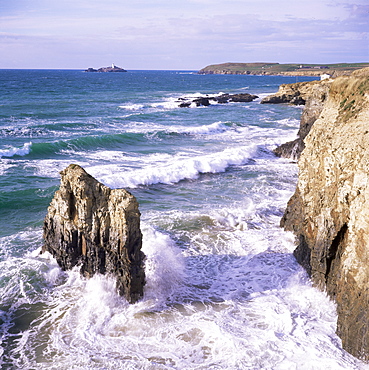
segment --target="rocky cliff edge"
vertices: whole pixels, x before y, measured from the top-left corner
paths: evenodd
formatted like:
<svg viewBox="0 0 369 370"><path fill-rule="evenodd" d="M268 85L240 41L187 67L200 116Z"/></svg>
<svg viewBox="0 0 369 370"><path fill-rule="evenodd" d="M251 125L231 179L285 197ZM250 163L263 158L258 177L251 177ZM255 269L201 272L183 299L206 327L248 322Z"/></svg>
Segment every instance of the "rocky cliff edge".
<svg viewBox="0 0 369 370"><path fill-rule="evenodd" d="M357 357L369 361L369 316L368 312L369 294L369 68L354 72L350 77L339 77L332 82L321 112L305 139L305 147L299 160L299 176L296 190L289 202L281 223L286 230L291 230L296 234L299 244L294 253L298 261L306 268L316 286L326 290L329 296L336 301L338 317L337 332L345 349Z"/></svg>
<svg viewBox="0 0 369 370"><path fill-rule="evenodd" d="M305 147L304 140L314 123L318 118L324 106L325 101L328 95L333 79L328 79L324 80L320 80L281 85L277 93L263 98L261 102L263 104L274 104L285 103L299 105L305 105L301 118L299 131L295 140L281 145L274 150L274 153L278 156L298 160L302 151Z"/></svg>

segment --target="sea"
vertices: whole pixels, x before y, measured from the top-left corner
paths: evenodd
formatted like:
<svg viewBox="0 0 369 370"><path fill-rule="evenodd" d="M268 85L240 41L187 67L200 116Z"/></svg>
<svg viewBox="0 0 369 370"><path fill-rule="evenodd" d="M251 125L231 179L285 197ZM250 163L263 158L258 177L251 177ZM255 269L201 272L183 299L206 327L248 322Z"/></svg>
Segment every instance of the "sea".
<svg viewBox="0 0 369 370"><path fill-rule="evenodd" d="M280 144L296 138L302 106L259 104L262 98L277 91L281 84L312 80L308 77L233 75L200 75L193 71L129 71L125 73L87 73L80 70L0 70L0 369L185 369L277 369L369 369L367 365L346 352L335 332L337 317L335 303L314 287L306 273L294 258L295 238L278 226L287 204L295 189L298 173L297 164L291 160L276 157L272 151ZM43 242L43 222L49 204L60 183L60 172L71 163L78 164L98 180L111 188L125 188L137 198L140 207L145 259L146 283L143 299L132 305L116 293L114 276L97 275L87 279L80 275L78 268L63 272L49 253L41 253ZM225 94L248 93L258 95L253 102L213 103L207 106L180 107L180 102L191 101L197 97L213 97Z"/></svg>

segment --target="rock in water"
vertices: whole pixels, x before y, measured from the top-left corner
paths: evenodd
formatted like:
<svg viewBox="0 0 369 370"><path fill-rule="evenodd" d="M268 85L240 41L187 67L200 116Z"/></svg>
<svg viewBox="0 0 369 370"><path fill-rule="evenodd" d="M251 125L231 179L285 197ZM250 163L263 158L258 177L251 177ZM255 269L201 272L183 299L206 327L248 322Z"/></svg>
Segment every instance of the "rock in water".
<svg viewBox="0 0 369 370"><path fill-rule="evenodd" d="M53 255L62 269L67 270L77 265L81 265L81 273L85 276L90 277L96 273L116 275L118 292L132 304L143 296L143 289L145 282L145 275L143 265L144 255L141 251L142 241L142 234L140 228L140 213L138 209L138 204L134 196L124 189L111 189L102 184L91 176L80 166L72 164L62 171L60 189L55 194L50 204L44 223L44 241L43 252L48 251Z"/></svg>

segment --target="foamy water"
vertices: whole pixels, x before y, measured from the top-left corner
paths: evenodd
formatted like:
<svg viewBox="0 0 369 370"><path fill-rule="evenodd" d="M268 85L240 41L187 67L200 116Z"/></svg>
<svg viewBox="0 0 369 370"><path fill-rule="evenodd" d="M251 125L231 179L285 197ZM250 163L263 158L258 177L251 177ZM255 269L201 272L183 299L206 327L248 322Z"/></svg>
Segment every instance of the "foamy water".
<svg viewBox="0 0 369 370"><path fill-rule="evenodd" d="M297 165L289 160L276 158L271 151L277 145L296 137L301 109L296 107L259 105L259 100L249 103L215 104L208 107L178 108L178 98L247 91L261 97L275 91L287 78L247 76L201 76L189 73L161 72L129 72L125 74L86 74L76 71L16 71L4 76L4 82L18 80L20 92L12 97L1 122L0 165L0 222L0 362L3 369L320 369L367 369L366 365L345 352L336 333L336 306L324 293L314 288L305 272L292 256L295 245L294 237L280 228L279 223L288 200L293 193L297 177ZM112 188L125 187L137 197L140 205L147 282L142 300L132 306L116 294L114 277L97 275L90 279L82 278L77 269L63 272L48 253L40 254L42 243L42 222L49 203L58 185L61 171L71 163L79 163L93 176ZM47 92L57 85L61 103L56 103ZM41 101L31 103L26 96L36 89ZM16 113L21 91L24 105L18 118ZM28 119L24 118L32 104L34 110Z"/></svg>

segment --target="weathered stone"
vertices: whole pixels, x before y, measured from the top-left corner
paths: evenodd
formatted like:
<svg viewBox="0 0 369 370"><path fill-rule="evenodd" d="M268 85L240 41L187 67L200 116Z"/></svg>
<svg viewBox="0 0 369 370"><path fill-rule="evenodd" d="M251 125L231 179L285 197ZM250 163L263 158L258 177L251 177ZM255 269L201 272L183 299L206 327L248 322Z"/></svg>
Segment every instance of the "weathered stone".
<svg viewBox="0 0 369 370"><path fill-rule="evenodd" d="M293 141L281 145L274 150L274 153L278 156L298 160L302 151L305 147L304 140L316 120L319 116L323 108L324 103L329 91L330 86L333 80L324 80L322 81L313 81L313 84L292 84L292 88L287 85L282 85L285 87L280 91L285 91L289 89L293 90L296 96L292 99L299 99L300 94L299 90L302 86L303 101L306 101L304 109L301 117L300 128L297 135L298 137Z"/></svg>
<svg viewBox="0 0 369 370"><path fill-rule="evenodd" d="M81 266L80 271L85 276L90 277L96 273L116 275L118 292L130 302L133 303L143 296L143 289L145 282L145 275L143 265L144 255L141 251L142 241L142 234L140 230L140 213L138 209L138 204L134 196L124 189L111 189L105 186L88 174L79 165L71 165L61 172L61 185L50 204L44 223L44 241L43 252L48 251L53 255L62 269L67 270L77 265Z"/></svg>
<svg viewBox="0 0 369 370"><path fill-rule="evenodd" d="M299 245L294 254L300 263L307 269L315 285L327 291L328 295L337 302L337 311L338 315L337 332L341 338L344 349L361 359L369 360L369 316L368 312L369 296L369 68L355 72L349 77L339 77L332 84L322 111L305 139L305 148L299 160L299 177L296 192L290 200L281 224L285 229L293 231L297 236Z"/></svg>
<svg viewBox="0 0 369 370"><path fill-rule="evenodd" d="M266 97L261 100L261 104L274 104L287 103L297 105L304 105L306 101L311 94L311 89L312 91L313 86L320 83L320 81L308 81L304 82L300 82L291 84L284 84L280 85L278 92L274 94L270 95Z"/></svg>

